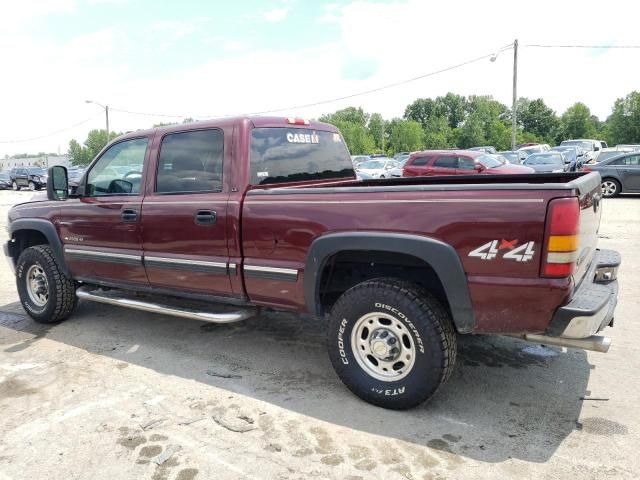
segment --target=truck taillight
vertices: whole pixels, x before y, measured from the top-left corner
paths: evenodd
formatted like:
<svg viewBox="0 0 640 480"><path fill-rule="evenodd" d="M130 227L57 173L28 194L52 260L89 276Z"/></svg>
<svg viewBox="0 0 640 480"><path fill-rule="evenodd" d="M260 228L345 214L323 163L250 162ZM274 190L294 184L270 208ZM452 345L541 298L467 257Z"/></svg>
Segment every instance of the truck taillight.
<svg viewBox="0 0 640 480"><path fill-rule="evenodd" d="M578 241L580 214L580 207L576 197L551 200L549 204L545 234L545 244L542 268L542 276L547 277L559 278L568 277L574 272L578 255Z"/></svg>
<svg viewBox="0 0 640 480"><path fill-rule="evenodd" d="M309 125L309 120L304 119L300 118L288 118L287 120L289 124L298 125Z"/></svg>

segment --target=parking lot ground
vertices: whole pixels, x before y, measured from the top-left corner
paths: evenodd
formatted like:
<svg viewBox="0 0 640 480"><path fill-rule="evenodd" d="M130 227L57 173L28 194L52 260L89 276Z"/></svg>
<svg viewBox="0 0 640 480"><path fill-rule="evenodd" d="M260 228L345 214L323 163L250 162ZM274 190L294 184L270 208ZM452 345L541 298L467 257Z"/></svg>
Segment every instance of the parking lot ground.
<svg viewBox="0 0 640 480"><path fill-rule="evenodd" d="M350 393L334 374L326 353L322 321L292 314L269 313L238 324L216 325L83 302L69 321L49 326L35 324L21 309L10 269L2 267L0 278L0 479L134 479L173 480L206 479L469 479L492 478L545 479L640 479L640 406L639 345L640 326L635 315L640 309L640 197L626 196L604 201L600 246L621 251L623 262L619 277L621 286L615 328L605 331L614 341L608 354L539 346L506 337L460 337L460 355L454 375L430 403L405 412L388 411L365 404ZM0 237L6 241L6 212L11 204L30 198L31 192L0 192Z"/></svg>

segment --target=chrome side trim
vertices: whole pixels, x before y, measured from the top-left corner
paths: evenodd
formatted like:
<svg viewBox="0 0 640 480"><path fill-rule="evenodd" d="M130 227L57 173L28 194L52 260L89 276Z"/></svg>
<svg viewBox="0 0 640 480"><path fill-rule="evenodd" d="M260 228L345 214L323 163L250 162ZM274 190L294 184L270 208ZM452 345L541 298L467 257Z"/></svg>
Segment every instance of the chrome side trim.
<svg viewBox="0 0 640 480"><path fill-rule="evenodd" d="M187 265L191 265L206 266L218 268L227 268L227 263L197 260L181 259L164 257L148 256L145 255L144 258L145 262L149 261L154 262L172 264Z"/></svg>
<svg viewBox="0 0 640 480"><path fill-rule="evenodd" d="M77 249L65 247L63 252L70 257L80 260L89 260L105 262L122 263L136 265L142 265L142 256L140 255L125 254L106 252L91 250Z"/></svg>
<svg viewBox="0 0 640 480"><path fill-rule="evenodd" d="M125 297L126 293L120 292L113 290L106 291L85 286L79 288L76 292L78 298L105 304L120 306L148 312L164 314L179 317L193 319L215 323L230 323L244 320L256 314L256 310L251 308L236 310L238 311L217 312L197 310L173 305L163 305L158 303Z"/></svg>
<svg viewBox="0 0 640 480"><path fill-rule="evenodd" d="M296 282L298 277L298 270L296 269L283 268L252 265L244 265L243 270L246 276L260 278L265 278L275 280L279 280Z"/></svg>
<svg viewBox="0 0 640 480"><path fill-rule="evenodd" d="M445 199L405 199L401 200L397 199L383 200L289 200L275 201L249 200L245 202L245 205L300 204L393 204L420 203L543 203L544 199L461 199Z"/></svg>

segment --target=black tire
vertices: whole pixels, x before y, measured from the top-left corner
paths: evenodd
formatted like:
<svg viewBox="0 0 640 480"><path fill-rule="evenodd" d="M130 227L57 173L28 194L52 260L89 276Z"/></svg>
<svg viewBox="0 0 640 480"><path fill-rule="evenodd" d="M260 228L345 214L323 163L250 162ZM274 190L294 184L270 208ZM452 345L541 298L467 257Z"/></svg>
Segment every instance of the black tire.
<svg viewBox="0 0 640 480"><path fill-rule="evenodd" d="M618 196L621 192L621 186L620 182L613 178L606 178L602 180L602 193L605 198L612 198Z"/></svg>
<svg viewBox="0 0 640 480"><path fill-rule="evenodd" d="M64 320L71 314L77 303L77 298L75 294L75 283L64 274L57 263L50 245L40 245L25 249L21 254L16 265L16 276L17 288L22 305L29 316L39 323L52 323ZM40 267L44 274L48 288L48 298L43 305L39 305L30 297L27 274L30 268L35 265Z"/></svg>
<svg viewBox="0 0 640 480"><path fill-rule="evenodd" d="M389 409L406 409L414 407L430 399L450 376L454 367L457 350L456 336L449 314L432 295L415 284L392 278L380 278L361 283L344 293L333 307L329 318L328 349L330 358L336 372L344 384L360 398L372 404ZM374 377L358 363L352 345L352 334L359 319L373 312L386 314L406 327L404 337L408 334L415 347L415 361L404 378L381 380Z"/></svg>
<svg viewBox="0 0 640 480"><path fill-rule="evenodd" d="M12 188L15 192L16 191L20 190L20 188L15 180L12 183Z"/></svg>
<svg viewBox="0 0 640 480"><path fill-rule="evenodd" d="M28 186L29 190L34 191L36 191L37 188L35 183L33 181L29 181L28 184Z"/></svg>

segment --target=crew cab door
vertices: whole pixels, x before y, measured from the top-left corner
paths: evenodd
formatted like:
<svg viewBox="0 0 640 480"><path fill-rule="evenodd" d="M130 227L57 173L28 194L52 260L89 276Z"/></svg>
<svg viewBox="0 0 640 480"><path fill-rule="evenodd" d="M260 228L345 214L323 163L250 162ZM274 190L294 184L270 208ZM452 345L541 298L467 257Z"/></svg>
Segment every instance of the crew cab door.
<svg viewBox="0 0 640 480"><path fill-rule="evenodd" d="M223 168L231 146L231 140L222 129L210 128L201 130L179 131L158 135L154 143L153 170L148 176L150 180L143 206L143 243L146 270L151 286L167 290L176 290L188 293L226 296L232 293L230 271L235 272L235 264L230 267L227 240L227 225L229 189L223 179Z"/></svg>
<svg viewBox="0 0 640 480"><path fill-rule="evenodd" d="M61 204L60 235L64 245L65 258L74 278L85 281L114 283L118 285L147 285L147 279L143 264L140 232L144 166L148 148L149 137L126 139L110 146L91 166L86 177L83 196L78 199L70 199Z"/></svg>

